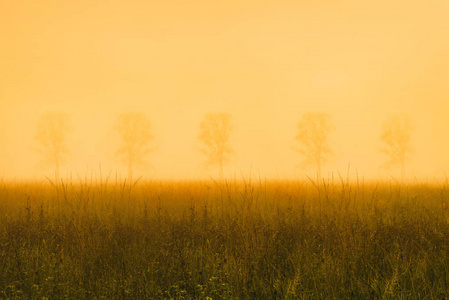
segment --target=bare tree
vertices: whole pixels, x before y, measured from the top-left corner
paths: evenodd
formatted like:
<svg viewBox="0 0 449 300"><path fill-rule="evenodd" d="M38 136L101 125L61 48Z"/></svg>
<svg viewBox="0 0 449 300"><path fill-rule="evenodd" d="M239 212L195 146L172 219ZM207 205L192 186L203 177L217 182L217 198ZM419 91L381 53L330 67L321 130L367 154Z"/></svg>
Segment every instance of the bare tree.
<svg viewBox="0 0 449 300"><path fill-rule="evenodd" d="M36 126L37 131L35 137L39 145L39 146L36 150L43 156L45 164L53 165L55 169L55 179L58 183L60 176L60 167L69 152L66 142L67 134L70 128L67 115L62 113L48 113L41 116Z"/></svg>
<svg viewBox="0 0 449 300"><path fill-rule="evenodd" d="M380 138L384 145L384 147L380 150L387 156L387 160L383 166L389 169L395 166L399 166L401 171L401 179L404 180L406 175L406 163L412 150L411 143L411 135L413 128L411 121L407 116L401 115L395 115L390 117L383 123L383 130Z"/></svg>
<svg viewBox="0 0 449 300"><path fill-rule="evenodd" d="M128 169L128 180L131 184L132 180L133 169L137 165L144 166L148 165L146 158L149 153L155 149L150 147L150 145L154 138L151 132L151 125L144 113L123 113L118 118L115 127L121 138L121 142L115 154L120 157L123 163L127 165Z"/></svg>
<svg viewBox="0 0 449 300"><path fill-rule="evenodd" d="M223 173L224 165L228 163L234 152L229 143L230 132L232 132L231 115L224 113L209 113L204 118L200 124L200 129L199 140L203 142L204 146L200 151L205 154L207 158L206 165L218 165L220 181L223 179Z"/></svg>
<svg viewBox="0 0 449 300"><path fill-rule="evenodd" d="M324 113L305 113L299 122L297 127L298 131L295 139L299 142L300 147L294 149L304 156L303 165L312 165L316 167L317 175L317 181L320 182L321 178L322 167L329 159L333 154L328 142L329 135L335 128L329 115Z"/></svg>

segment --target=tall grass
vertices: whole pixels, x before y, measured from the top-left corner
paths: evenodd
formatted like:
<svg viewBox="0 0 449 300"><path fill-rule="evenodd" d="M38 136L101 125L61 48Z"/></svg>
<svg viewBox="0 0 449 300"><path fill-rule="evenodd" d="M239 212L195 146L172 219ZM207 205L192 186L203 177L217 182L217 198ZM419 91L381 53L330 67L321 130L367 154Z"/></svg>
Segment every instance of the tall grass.
<svg viewBox="0 0 449 300"><path fill-rule="evenodd" d="M219 184L212 182L141 182L132 186L120 183L85 181L69 181L56 185L49 183L0 183L0 298L23 299L61 298L100 299L271 299L338 298L431 298L440 299L449 297L449 191L447 185L379 183L350 183L344 180L327 182L317 185L311 182L291 181L236 181Z"/></svg>

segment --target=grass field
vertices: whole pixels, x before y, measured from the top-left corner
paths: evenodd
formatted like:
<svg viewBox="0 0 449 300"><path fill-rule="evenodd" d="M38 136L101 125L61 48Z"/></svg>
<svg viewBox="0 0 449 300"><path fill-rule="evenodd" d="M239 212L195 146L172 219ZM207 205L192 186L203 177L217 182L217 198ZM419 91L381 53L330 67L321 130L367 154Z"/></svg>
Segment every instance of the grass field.
<svg viewBox="0 0 449 300"><path fill-rule="evenodd" d="M89 181L64 183L56 187L50 183L0 183L0 298L21 299L243 299L392 298L444 299L449 297L449 187L443 184L353 183L337 180L318 186L309 181L242 181L219 184L212 181L196 182L140 182L131 187L122 183L94 182Z"/></svg>

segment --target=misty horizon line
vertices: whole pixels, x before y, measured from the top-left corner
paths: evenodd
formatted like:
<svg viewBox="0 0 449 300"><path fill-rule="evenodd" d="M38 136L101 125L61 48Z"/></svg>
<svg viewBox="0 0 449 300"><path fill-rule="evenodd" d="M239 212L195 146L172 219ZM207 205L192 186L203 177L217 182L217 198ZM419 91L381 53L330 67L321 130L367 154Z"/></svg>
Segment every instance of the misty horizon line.
<svg viewBox="0 0 449 300"><path fill-rule="evenodd" d="M224 175L222 179L217 176L167 176L133 175L137 179L132 179L132 185L151 182L191 182L230 183L235 182L242 183L273 182L307 182L317 184L316 174L310 176L306 175L282 176L278 175L274 176L268 176L260 174L246 174L234 172L234 175ZM409 184L413 183L420 184L443 184L449 185L449 176L445 174L439 177L435 176L412 176L400 179L400 176L389 175L375 176L365 176L356 171L342 173L338 171L331 171L321 178L319 184L338 183L364 184L381 183L386 183ZM62 176L57 180L53 177L45 175L16 176L12 177L0 176L0 183L24 183L37 181L52 184L56 182L63 183L79 184L88 183L113 185L120 184L129 184L129 180L125 174L127 172L111 171L106 176L100 172L96 172L92 169L89 175L82 176L76 171L76 175L71 172L65 176Z"/></svg>

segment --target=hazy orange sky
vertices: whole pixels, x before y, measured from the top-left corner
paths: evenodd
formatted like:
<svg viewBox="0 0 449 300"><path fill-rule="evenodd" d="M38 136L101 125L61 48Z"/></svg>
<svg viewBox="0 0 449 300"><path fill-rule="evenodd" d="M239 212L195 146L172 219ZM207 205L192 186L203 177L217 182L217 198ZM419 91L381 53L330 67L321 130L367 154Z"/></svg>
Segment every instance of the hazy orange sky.
<svg viewBox="0 0 449 300"><path fill-rule="evenodd" d="M53 172L39 165L40 158L33 150L36 123L41 114L47 112L64 112L68 114L73 128L68 141L71 151L70 161L60 170L63 175L84 176L98 171L100 163L104 174L125 171L113 154L118 140L113 128L116 117L123 112L144 112L151 122L157 150L148 157L154 168L135 172L149 178L201 178L218 175L216 170L205 170L197 138L201 120L207 112L224 112L232 114L235 129L231 141L237 156L225 170L228 176L254 175L273 178L301 177L315 173L313 169L295 168L302 159L293 149L296 126L303 113L318 111L331 114L337 128L330 141L337 156L322 173L345 173L350 163L352 175L368 177L399 175L397 170L388 171L378 168L384 161L379 138L384 120L393 113L409 114L416 127L412 140L414 152L406 170L409 175L429 179L444 177L449 167L449 2L445 0L371 1L114 1L87 0L74 1L2 0L0 4L0 178L40 178Z"/></svg>

